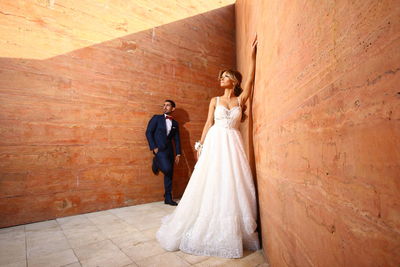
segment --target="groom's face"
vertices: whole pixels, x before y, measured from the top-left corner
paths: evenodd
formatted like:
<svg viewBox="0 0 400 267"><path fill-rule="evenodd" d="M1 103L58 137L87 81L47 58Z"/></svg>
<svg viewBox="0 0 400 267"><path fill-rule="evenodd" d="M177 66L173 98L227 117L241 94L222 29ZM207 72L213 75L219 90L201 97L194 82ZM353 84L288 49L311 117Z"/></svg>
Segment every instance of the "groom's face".
<svg viewBox="0 0 400 267"><path fill-rule="evenodd" d="M169 114L174 111L175 108L171 106L173 105L169 102L165 102L163 106L163 110L165 114Z"/></svg>

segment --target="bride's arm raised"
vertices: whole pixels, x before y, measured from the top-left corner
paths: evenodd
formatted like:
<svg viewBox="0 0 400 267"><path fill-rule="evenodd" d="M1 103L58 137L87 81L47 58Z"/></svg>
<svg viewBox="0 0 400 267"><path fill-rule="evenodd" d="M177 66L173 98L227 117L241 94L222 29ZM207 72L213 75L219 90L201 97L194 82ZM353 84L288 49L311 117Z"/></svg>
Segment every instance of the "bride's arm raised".
<svg viewBox="0 0 400 267"><path fill-rule="evenodd" d="M210 102L209 107L208 115L207 120L203 129L202 135L200 141L201 144L203 144L208 131L211 126L213 125L214 121L214 113L216 102L216 97L213 97Z"/></svg>
<svg viewBox="0 0 400 267"><path fill-rule="evenodd" d="M255 74L256 54L258 41L257 43L257 36L255 36L255 38L252 44L251 58L251 62L249 67L249 71L247 73L248 77L244 86L243 91L240 95L239 97L240 99L240 103L246 103L246 102L249 97L250 96L254 81L255 75Z"/></svg>

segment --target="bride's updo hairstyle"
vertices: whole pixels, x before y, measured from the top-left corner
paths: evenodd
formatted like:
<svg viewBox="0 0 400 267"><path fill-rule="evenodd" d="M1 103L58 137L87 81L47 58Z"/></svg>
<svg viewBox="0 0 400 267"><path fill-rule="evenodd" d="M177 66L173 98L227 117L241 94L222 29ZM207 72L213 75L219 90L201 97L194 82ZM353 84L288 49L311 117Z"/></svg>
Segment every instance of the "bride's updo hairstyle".
<svg viewBox="0 0 400 267"><path fill-rule="evenodd" d="M218 80L220 80L223 74L226 73L229 78L235 83L234 91L234 95L237 97L238 96L242 93L243 89L241 88L242 76L240 72L230 69L226 69L228 70L222 70L220 71L218 76Z"/></svg>

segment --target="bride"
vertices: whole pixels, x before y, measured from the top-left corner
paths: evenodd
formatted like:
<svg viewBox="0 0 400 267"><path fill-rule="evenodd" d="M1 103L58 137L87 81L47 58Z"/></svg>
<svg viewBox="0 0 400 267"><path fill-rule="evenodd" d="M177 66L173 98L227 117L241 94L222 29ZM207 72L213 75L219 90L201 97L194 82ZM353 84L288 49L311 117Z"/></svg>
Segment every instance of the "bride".
<svg viewBox="0 0 400 267"><path fill-rule="evenodd" d="M243 91L240 87L241 81L241 75L238 71L229 70L221 71L219 75L220 86L225 89L223 96L212 98L209 107L208 117L202 133L201 140L195 144L199 157L189 182L180 202L173 213L163 218L161 226L156 235L157 239L163 248L169 251L174 251L179 249L184 252L197 255L215 256L229 258L239 258L243 256L243 249L254 250L259 249L259 242L256 230L256 218L257 214L255 192L251 170L243 146L242 138L239 129L242 113L242 106L249 97L254 80L257 39L255 39L252 45L251 61L248 78Z"/></svg>

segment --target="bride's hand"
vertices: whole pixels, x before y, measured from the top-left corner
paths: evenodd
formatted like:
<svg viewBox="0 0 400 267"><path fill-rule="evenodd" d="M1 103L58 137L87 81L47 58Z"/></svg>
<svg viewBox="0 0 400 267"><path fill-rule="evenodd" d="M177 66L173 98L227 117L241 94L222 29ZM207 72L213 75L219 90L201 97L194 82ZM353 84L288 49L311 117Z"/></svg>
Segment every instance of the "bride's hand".
<svg viewBox="0 0 400 267"><path fill-rule="evenodd" d="M200 156L201 152L203 146L201 142L199 141L195 142L195 143L194 147L197 152L197 160Z"/></svg>
<svg viewBox="0 0 400 267"><path fill-rule="evenodd" d="M197 160L198 160L201 154L202 149L201 147L198 151L197 149Z"/></svg>

